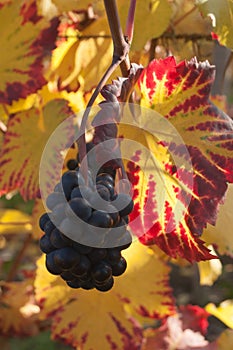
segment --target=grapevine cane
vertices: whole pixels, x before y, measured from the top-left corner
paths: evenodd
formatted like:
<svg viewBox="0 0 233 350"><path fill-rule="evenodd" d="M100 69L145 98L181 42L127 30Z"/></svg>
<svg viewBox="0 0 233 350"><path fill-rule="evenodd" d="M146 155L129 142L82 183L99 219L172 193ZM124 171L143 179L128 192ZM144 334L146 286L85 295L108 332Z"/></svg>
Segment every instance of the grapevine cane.
<svg viewBox="0 0 233 350"><path fill-rule="evenodd" d="M121 69L123 76L127 76L130 68L130 63L128 55L130 46L129 42L132 40L134 23L134 17L136 2L136 0L131 0L127 22L126 27L126 36L124 37L120 23L116 2L116 0L104 0L105 8L112 36L114 49L112 62L98 84L89 101L86 108L81 122L80 131L80 135L78 139L78 145L80 158L80 162L83 162L83 175L87 185L88 177L87 175L88 167L86 156L85 135L85 129L90 110L92 105L108 79L119 65Z"/></svg>

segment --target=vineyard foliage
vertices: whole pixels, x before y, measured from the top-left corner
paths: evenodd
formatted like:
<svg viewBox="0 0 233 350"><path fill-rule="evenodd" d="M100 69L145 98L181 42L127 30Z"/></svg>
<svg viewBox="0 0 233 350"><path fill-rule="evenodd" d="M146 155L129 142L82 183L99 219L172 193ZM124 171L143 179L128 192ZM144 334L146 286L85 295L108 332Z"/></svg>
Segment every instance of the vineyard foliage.
<svg viewBox="0 0 233 350"><path fill-rule="evenodd" d="M195 266L199 271L201 284L212 286L222 273L223 267L219 259L222 255L233 258L232 228L233 170L233 122L230 113L230 97L210 95L215 77L213 52L219 44L233 49L232 20L232 0L138 0L136 4L133 39L129 55L132 65L129 76L119 79L122 75L119 67L107 82L117 89L118 102L128 102L130 92L137 107L124 115L118 129L118 135L122 140L122 154L131 155L124 161L125 169L133 188L134 209L130 216L129 228L135 241L123 254L127 261L127 272L118 278L109 293L70 289L61 278L50 274L45 267L45 257L39 250L38 241L42 234L38 224L39 219L46 209L41 198L39 175L41 157L50 137L59 125L66 122L62 131L63 141L48 160L50 174L58 175L60 162L64 163L62 172L66 171L66 161L77 156L77 145L70 148L75 132L80 126L80 118L68 118L77 113L83 113L91 94L112 61L113 45L103 0L66 0L0 0L1 55L0 108L0 277L0 315L1 335L5 340L12 336L33 336L45 329L50 329L52 339L62 342L78 350L154 350L229 349L233 339L232 322L233 309L231 295L218 306L210 300L203 305L178 305L170 283L171 266ZM212 314L229 328L213 340L208 340L207 333ZM124 31L130 1L118 0L117 5L122 26ZM96 104L108 98L99 95ZM129 145L125 140L138 141Z"/></svg>

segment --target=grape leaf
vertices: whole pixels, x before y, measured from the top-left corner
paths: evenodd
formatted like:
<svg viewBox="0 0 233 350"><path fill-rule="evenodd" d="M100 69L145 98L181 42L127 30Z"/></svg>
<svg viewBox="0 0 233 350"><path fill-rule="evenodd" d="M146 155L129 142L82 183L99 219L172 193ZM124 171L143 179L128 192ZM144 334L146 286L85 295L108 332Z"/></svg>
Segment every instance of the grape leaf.
<svg viewBox="0 0 233 350"><path fill-rule="evenodd" d="M199 272L200 278L200 285L207 285L211 286L218 278L221 275L222 271L222 265L220 261L221 260L213 259L215 260L203 261L199 262L198 265ZM212 251L213 254L215 254L215 252L212 246L209 246L209 247Z"/></svg>
<svg viewBox="0 0 233 350"><path fill-rule="evenodd" d="M95 8L101 6L101 1L99 0L92 0L94 1L86 0L68 0L64 2L63 0L52 0L52 1L57 7L60 13L65 12L72 11L79 11L88 8L89 5L91 5Z"/></svg>
<svg viewBox="0 0 233 350"><path fill-rule="evenodd" d="M91 90L101 78L108 66L110 65L112 57L112 43L110 38L104 38L105 35L109 34L109 29L107 23L106 18L100 18L94 22L81 32L79 34L80 37L76 38L78 32L74 31L68 32L69 37L67 41L60 44L53 53L51 72L50 79L53 84L57 84L57 88L60 90L65 89L68 91L76 91L81 88L85 91ZM92 38L93 34L95 36L101 36Z"/></svg>
<svg viewBox="0 0 233 350"><path fill-rule="evenodd" d="M49 137L55 129L65 118L69 116L70 111L67 105L67 101L59 99L47 103L42 110L36 108L32 108L26 111L20 112L10 117L7 127L7 131L4 136L4 140L3 147L0 154L0 194L2 195L14 189L18 188L23 198L28 199L36 198L39 193L38 173L41 156ZM62 147L64 150L72 132L72 128L68 129L66 124L64 141ZM54 172L58 171L57 159L55 158L52 160Z"/></svg>
<svg viewBox="0 0 233 350"><path fill-rule="evenodd" d="M229 329L228 329L224 331L217 340L216 343L216 348L212 350L229 350L233 342L233 330Z"/></svg>
<svg viewBox="0 0 233 350"><path fill-rule="evenodd" d="M233 26L233 21L232 17L233 13L233 5L231 0L222 0L221 2L217 0L205 0L207 1L200 0L196 0L196 3L200 11L203 16L208 17L212 20L213 31L217 34L219 42L224 45L232 49L233 47L233 38L232 34Z"/></svg>
<svg viewBox="0 0 233 350"><path fill-rule="evenodd" d="M12 336L12 334L20 336L31 336L36 334L39 332L38 323L37 325L38 319L39 308L36 304L33 297L33 286L32 288L33 280L26 280L21 282L1 282L2 293L0 299L0 320L1 334Z"/></svg>
<svg viewBox="0 0 233 350"><path fill-rule="evenodd" d="M132 43L132 50L138 51L143 49L148 40L161 36L170 24L170 20L172 16L172 8L170 3L166 0L148 0L144 1L138 1L136 5L135 17L134 24L134 35ZM119 12L122 24L126 23L127 15L128 14L129 2L124 1L119 1L118 8L119 6ZM140 30L141 27L144 30Z"/></svg>
<svg viewBox="0 0 233 350"><path fill-rule="evenodd" d="M229 183L228 188L226 193L226 197L223 205L221 205L219 211L217 219L215 226L207 225L207 227L204 231L203 237L208 244L213 244L217 246L219 253L223 255L226 254L233 256L233 243L232 236L233 214L232 207L233 189L233 185Z"/></svg>
<svg viewBox="0 0 233 350"><path fill-rule="evenodd" d="M225 300L218 306L217 306L212 303L207 304L205 308L207 312L219 319L228 327L232 329L233 329L233 317L232 319L233 311L233 300Z"/></svg>
<svg viewBox="0 0 233 350"><path fill-rule="evenodd" d="M31 233L32 231L32 224L31 217L27 214L15 209L0 209L0 234L16 234Z"/></svg>
<svg viewBox="0 0 233 350"><path fill-rule="evenodd" d="M193 185L187 175L191 174L190 169L186 170L182 164L177 170L171 158L167 160L160 156L164 147L163 153L172 152L172 155L177 154L185 161L182 145L170 140L172 134L163 129L165 135L156 131L160 138L159 140L145 132L131 129L126 137L146 143L154 158L149 163L148 156L144 161L146 177L138 167L128 163L128 171L134 183L135 195L135 208L131 218L133 232L137 234L143 243L150 244L155 243L169 255L173 257L180 256L190 261L208 260L214 258L198 237L202 232L207 223L215 224L218 207L223 200L227 187L227 182L232 182L233 121L210 102L208 98L214 75L214 68L207 63L198 63L194 60L177 64L172 56L164 60L152 61L142 74L139 80L139 86L142 96L141 105L150 108L164 116L180 135L187 148L192 165L193 171L192 177ZM150 123L149 114L145 113L139 117L141 127ZM132 159L143 160L143 153L135 148ZM153 227L147 227L148 218L154 221ZM187 209L186 199L191 193L191 201ZM139 220L133 223L136 216L141 217L141 225ZM147 200L147 211L142 214ZM179 209L174 208L179 202Z"/></svg>
<svg viewBox="0 0 233 350"><path fill-rule="evenodd" d="M40 258L37 264L37 272L35 283L36 298L41 308L40 318L44 319L48 318L52 313L53 317L52 332L53 339L61 339L65 341L78 349L88 350L95 349L137 349L142 340L141 335L141 329L132 320L135 312L142 314L146 317L152 316L157 317L164 317L174 313L174 305L171 296L171 291L168 285L168 280L169 268L156 257L151 250L136 242L125 252L128 262L128 269L126 273L120 277L115 279L115 283L112 289L106 293L102 293L95 290L87 291L79 290L78 292L70 289L65 284L59 277L50 275L45 268L44 263L44 258ZM142 285L141 273L149 278L144 278L144 282ZM158 272L154 273L154 267L155 263L158 267Z"/></svg>
<svg viewBox="0 0 233 350"><path fill-rule="evenodd" d="M16 1L11 1L7 3L0 2L0 13L1 45L4 49L1 55L1 71L0 94L0 102L10 104L14 100L27 97L29 94L34 92L46 83L43 73L43 59L46 53L53 49L57 33L56 29L58 25L58 20L54 19L51 23L41 19L35 19L26 11L20 7L20 3ZM36 9L36 1L30 4Z"/></svg>

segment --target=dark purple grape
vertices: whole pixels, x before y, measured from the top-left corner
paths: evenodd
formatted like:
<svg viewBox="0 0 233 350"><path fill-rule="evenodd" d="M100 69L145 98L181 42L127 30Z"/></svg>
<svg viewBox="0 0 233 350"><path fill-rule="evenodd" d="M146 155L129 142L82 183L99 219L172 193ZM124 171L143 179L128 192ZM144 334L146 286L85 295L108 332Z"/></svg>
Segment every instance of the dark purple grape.
<svg viewBox="0 0 233 350"><path fill-rule="evenodd" d="M47 197L46 202L47 207L51 210L53 210L53 208L57 206L57 205L65 202L65 198L63 194L59 192L54 192L52 193Z"/></svg>
<svg viewBox="0 0 233 350"><path fill-rule="evenodd" d="M124 216L128 215L132 212L134 205L134 203L131 197L128 195L124 193L119 193L117 197L114 202L114 206L118 209L120 216Z"/></svg>
<svg viewBox="0 0 233 350"><path fill-rule="evenodd" d="M72 247L79 253L84 255L89 254L92 250L93 248L89 246L84 245L77 242L73 242Z"/></svg>
<svg viewBox="0 0 233 350"><path fill-rule="evenodd" d="M72 217L74 214L78 216L81 219L86 221L87 220L91 217L92 211L91 207L90 207L88 202L85 199L81 198L74 198L72 199L71 199L67 208L67 212L66 210L67 215Z"/></svg>
<svg viewBox="0 0 233 350"><path fill-rule="evenodd" d="M94 281L89 280L91 281L81 282L81 288L85 289L86 290L90 290L94 288L95 286L93 282Z"/></svg>
<svg viewBox="0 0 233 350"><path fill-rule="evenodd" d="M77 160L75 159L70 159L68 160L66 165L69 170L75 170L77 168L78 164Z"/></svg>
<svg viewBox="0 0 233 350"><path fill-rule="evenodd" d="M68 281L66 282L69 287L76 289L80 288L81 286L80 281L79 283L78 279L74 279L70 281Z"/></svg>
<svg viewBox="0 0 233 350"><path fill-rule="evenodd" d="M101 210L97 210L93 211L91 216L89 220L88 221L89 224L97 227L108 228L109 228L112 226L113 222L110 215L105 211Z"/></svg>
<svg viewBox="0 0 233 350"><path fill-rule="evenodd" d="M68 270L72 268L75 264L79 263L80 259L81 258L79 253L76 252L73 248L69 247L65 247L57 250L54 253L54 261L58 267L59 265L59 267L64 270Z"/></svg>
<svg viewBox="0 0 233 350"><path fill-rule="evenodd" d="M92 280L92 276L88 273L84 274L83 275L78 277L79 282L82 283L88 282Z"/></svg>
<svg viewBox="0 0 233 350"><path fill-rule="evenodd" d="M106 292L110 290L113 286L114 284L114 280L112 276L110 279L109 277L109 281L108 279L104 284L95 284L95 288L100 291L102 292Z"/></svg>
<svg viewBox="0 0 233 350"><path fill-rule="evenodd" d="M110 265L105 262L101 262L92 269L92 276L94 280L95 283L103 283L107 281L112 275L112 270Z"/></svg>
<svg viewBox="0 0 233 350"><path fill-rule="evenodd" d="M76 198L83 198L87 200L89 200L89 199L92 195L93 194L92 190L88 187L84 186L81 186L74 188L71 193L71 199Z"/></svg>
<svg viewBox="0 0 233 350"><path fill-rule="evenodd" d="M71 271L75 276L82 276L90 271L91 267L91 263L89 259L84 255L81 255L81 259L80 259L79 263L74 266Z"/></svg>
<svg viewBox="0 0 233 350"><path fill-rule="evenodd" d="M110 248L108 249L107 250L107 255L106 260L111 264L115 264L119 262L121 257L121 253L119 249L117 248Z"/></svg>
<svg viewBox="0 0 233 350"><path fill-rule="evenodd" d="M72 246L74 241L65 235L60 231L61 238L62 238L66 245L67 246Z"/></svg>
<svg viewBox="0 0 233 350"><path fill-rule="evenodd" d="M41 237L39 242L40 248L43 253L47 254L55 250L55 247L51 244L50 237L46 234Z"/></svg>
<svg viewBox="0 0 233 350"><path fill-rule="evenodd" d="M114 194L115 193L114 186L112 183L105 181L101 181L103 180L99 181L98 180L97 185L101 185L106 187L108 190L110 194L110 196L111 198Z"/></svg>
<svg viewBox="0 0 233 350"><path fill-rule="evenodd" d="M52 223L53 222L49 220L49 222L48 220L44 227L44 231L47 235L51 236L50 235L52 231L55 227L56 226Z"/></svg>
<svg viewBox="0 0 233 350"><path fill-rule="evenodd" d="M114 276L118 276L122 275L125 271L127 267L127 263L124 257L121 257L118 263L113 265L112 266L112 275Z"/></svg>
<svg viewBox="0 0 233 350"><path fill-rule="evenodd" d="M67 247L66 246L66 244L64 240L61 235L61 232L56 228L51 232L50 239L51 243L54 247L58 249L63 248Z"/></svg>
<svg viewBox="0 0 233 350"><path fill-rule="evenodd" d="M66 198L67 198L68 201L70 198L71 193L74 187L76 187L80 184L81 175L77 172L74 170L71 171L68 171L63 174L61 181L62 187ZM82 178L82 182L84 181Z"/></svg>
<svg viewBox="0 0 233 350"><path fill-rule="evenodd" d="M63 271L60 275L63 280L67 281L71 281L75 279L74 275L69 271Z"/></svg>
<svg viewBox="0 0 233 350"><path fill-rule="evenodd" d="M97 175L96 179L96 183L98 183L100 181L108 182L112 184L113 186L115 182L113 178L110 174L106 173L101 173Z"/></svg>
<svg viewBox="0 0 233 350"><path fill-rule="evenodd" d="M62 271L61 267L57 265L54 259L54 254L57 252L55 251L53 252L52 252L46 255L46 260L45 264L47 269L51 274L56 275L60 275Z"/></svg>
<svg viewBox="0 0 233 350"><path fill-rule="evenodd" d="M48 213L44 213L40 218L39 221L39 225L41 230L44 231L45 224L49 221L50 221L50 219Z"/></svg>
<svg viewBox="0 0 233 350"><path fill-rule="evenodd" d="M101 198L105 200L105 201L109 201L110 199L110 193L107 187L102 185L98 185L97 183L96 189Z"/></svg>
<svg viewBox="0 0 233 350"><path fill-rule="evenodd" d="M65 211L66 206L65 202L64 204L60 203L62 204L58 204L53 210L51 214L51 218L54 222L56 225L60 225L60 223L64 220L66 216L66 212Z"/></svg>
<svg viewBox="0 0 233 350"><path fill-rule="evenodd" d="M105 258L107 254L107 250L104 248L93 248L93 250L88 254L88 258L89 258L92 264L95 264L99 262Z"/></svg>

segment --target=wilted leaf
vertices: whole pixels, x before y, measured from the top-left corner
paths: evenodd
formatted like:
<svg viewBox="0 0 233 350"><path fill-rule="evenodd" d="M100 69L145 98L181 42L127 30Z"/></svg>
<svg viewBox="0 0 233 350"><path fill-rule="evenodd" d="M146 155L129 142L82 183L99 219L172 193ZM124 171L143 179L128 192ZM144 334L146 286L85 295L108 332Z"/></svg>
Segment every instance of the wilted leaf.
<svg viewBox="0 0 233 350"><path fill-rule="evenodd" d="M55 129L65 118L69 116L70 111L65 100L54 100L49 103L41 110L35 108L13 115L9 120L7 127L7 131L4 137L3 147L0 154L0 193L1 195L18 188L23 198L28 199L37 197L39 193L39 188L38 177L40 160L45 146L49 137ZM65 143L62 148L64 150L71 134L73 129L67 131L67 124L63 134L68 136L63 138ZM57 170L57 159L58 155L54 149L53 170L55 174Z"/></svg>
<svg viewBox="0 0 233 350"><path fill-rule="evenodd" d="M53 49L57 34L56 30L58 23L57 18L50 23L42 19L32 20L31 13L20 7L20 2L16 1L10 1L7 3L0 2L0 19L1 41L1 47L5 47L1 54L1 71L0 94L0 102L5 103L9 103L20 98L24 98L33 93L39 88L46 83L43 73L43 59L45 55L45 49L48 52ZM36 1L30 3L36 11Z"/></svg>
<svg viewBox="0 0 233 350"><path fill-rule="evenodd" d="M197 4L200 10L202 15L209 18L212 23L213 32L216 33L221 44L226 46L232 49L233 47L233 38L232 34L233 28L233 18L232 20L233 12L233 4L231 0L220 0L222 1L214 0L196 0L196 4Z"/></svg>
<svg viewBox="0 0 233 350"><path fill-rule="evenodd" d="M228 188L226 193L226 197L223 205L220 206L216 224L215 226L208 225L204 231L203 238L210 244L216 245L220 254L227 254L233 256L233 241L232 237L233 237L232 231L233 223L233 210L232 206L233 194L233 185L229 183Z"/></svg>
<svg viewBox="0 0 233 350"><path fill-rule="evenodd" d="M40 331L37 324L38 318L39 308L36 304L33 297L33 286L32 288L33 281L27 280L22 282L2 282L1 286L3 289L0 299L0 324L1 334L5 335L12 336L12 334L20 336L30 336L34 335Z"/></svg>
<svg viewBox="0 0 233 350"><path fill-rule="evenodd" d="M144 1L138 1L136 5L135 17L134 28L134 35L132 43L132 50L142 50L145 45L147 41L158 37L163 34L169 25L172 14L172 8L170 3L166 0L148 0ZM130 1L121 0L118 5L121 22L124 28L126 22ZM140 30L141 27L144 30Z"/></svg>
<svg viewBox="0 0 233 350"><path fill-rule="evenodd" d="M136 350L141 340L141 332L140 327L136 326L136 323L129 319L130 314L140 313L146 316L164 317L174 313L174 305L171 296L171 291L168 285L168 278L169 268L163 263L155 257L151 250L138 243L133 243L125 255L128 261L128 268L126 273L122 276L115 279L115 283L113 289L106 293L102 293L95 290L87 291L80 290L74 291L68 288L60 278L49 274L44 267L44 259L41 258L38 262L37 276L35 281L36 295L38 301L41 307L41 317L44 319L53 314L52 336L56 339L61 339L79 349L78 346L83 350L99 349L108 350L113 348L117 350L128 349ZM154 269L155 263L158 268L157 274ZM142 274L144 277L144 283L142 283Z"/></svg>
<svg viewBox="0 0 233 350"><path fill-rule="evenodd" d="M207 312L208 312L220 320L228 327L232 329L233 329L233 300L226 300L221 303L220 304L218 307L212 303L209 303L205 308Z"/></svg>
<svg viewBox="0 0 233 350"><path fill-rule="evenodd" d="M27 214L15 209L0 209L0 234L15 234L32 233L32 222L31 217Z"/></svg>
<svg viewBox="0 0 233 350"><path fill-rule="evenodd" d="M200 285L207 285L211 286L218 278L221 275L222 271L222 265L220 261L221 260L213 259L215 260L203 261L198 263L199 272L200 276ZM214 255L215 253L214 248L209 246L209 247Z"/></svg>
<svg viewBox="0 0 233 350"><path fill-rule="evenodd" d="M141 241L147 244L155 243L168 254L173 257L180 256L192 261L209 260L212 256L198 237L207 223L214 224L217 216L217 210L224 197L228 182L232 181L232 173L233 123L230 118L211 103L208 98L214 75L214 68L207 63L198 63L194 60L176 65L174 58L170 57L164 60L152 61L142 74L140 78L139 85L142 95L141 105L160 113L161 121L154 132L154 136L149 135L145 132L131 129L130 133L126 133L127 137L143 143L147 142L147 147L152 155L152 159L145 158L141 150L134 149L132 160L144 162L143 166L144 175L139 168L128 162L128 170L134 184L135 194L135 209L131 217L133 231L139 236ZM145 128L152 123L153 114L148 113L140 114L140 127ZM163 121L163 116L174 127L175 132L182 137L181 142L179 139L175 140L169 126ZM187 147L189 159L192 163L192 170L185 167L187 159L185 152L184 143ZM175 156L181 160L178 169L172 157ZM152 228L148 226L148 220L153 222ZM161 157L161 153L168 153L167 157ZM133 221L138 215L141 220L141 225L139 220ZM143 208L148 209L143 214ZM191 199L189 206L187 201Z"/></svg>

